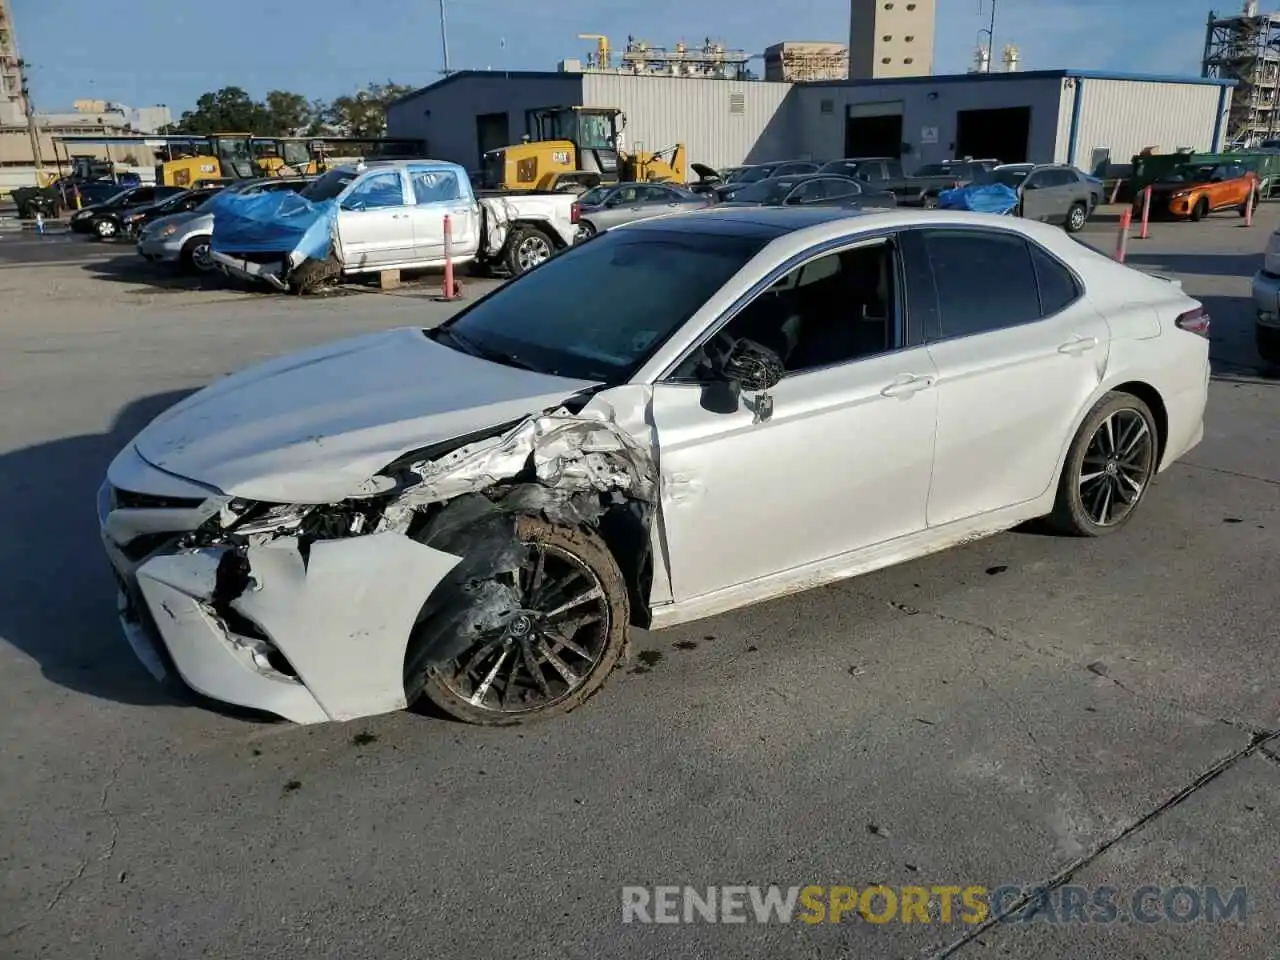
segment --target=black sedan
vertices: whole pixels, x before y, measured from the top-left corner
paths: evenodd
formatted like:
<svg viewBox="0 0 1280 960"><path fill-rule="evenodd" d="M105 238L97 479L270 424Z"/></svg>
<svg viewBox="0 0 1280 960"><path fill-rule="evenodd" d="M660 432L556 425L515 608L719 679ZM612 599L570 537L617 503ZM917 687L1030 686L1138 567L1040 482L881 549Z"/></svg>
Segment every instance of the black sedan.
<svg viewBox="0 0 1280 960"><path fill-rule="evenodd" d="M118 193L102 202L84 207L72 215L69 225L74 232L90 233L104 239L116 236L120 229L122 215L134 209L153 205L185 192L185 188L169 186L138 186Z"/></svg>
<svg viewBox="0 0 1280 960"><path fill-rule="evenodd" d="M109 236L136 237L144 226L154 220L171 215L195 210L212 197L223 190L223 186L206 186L181 191L159 202L148 205L98 212L96 223L109 218L115 225L115 232ZM97 228L94 232L101 236L101 229Z"/></svg>
<svg viewBox="0 0 1280 960"><path fill-rule="evenodd" d="M754 183L727 185L720 205L749 206L815 205L859 207L897 207L895 195L886 191L873 191L851 178L826 174L776 177Z"/></svg>

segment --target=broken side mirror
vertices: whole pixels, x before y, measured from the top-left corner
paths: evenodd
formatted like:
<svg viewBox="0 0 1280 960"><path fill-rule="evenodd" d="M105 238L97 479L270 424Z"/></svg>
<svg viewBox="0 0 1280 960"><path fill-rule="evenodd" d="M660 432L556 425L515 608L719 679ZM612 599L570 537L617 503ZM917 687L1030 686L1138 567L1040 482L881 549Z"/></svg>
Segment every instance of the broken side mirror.
<svg viewBox="0 0 1280 960"><path fill-rule="evenodd" d="M776 352L751 341L743 340L738 342L724 364L722 372L725 379L736 384L743 392L758 393L771 389L780 382L785 371L784 364Z"/></svg>

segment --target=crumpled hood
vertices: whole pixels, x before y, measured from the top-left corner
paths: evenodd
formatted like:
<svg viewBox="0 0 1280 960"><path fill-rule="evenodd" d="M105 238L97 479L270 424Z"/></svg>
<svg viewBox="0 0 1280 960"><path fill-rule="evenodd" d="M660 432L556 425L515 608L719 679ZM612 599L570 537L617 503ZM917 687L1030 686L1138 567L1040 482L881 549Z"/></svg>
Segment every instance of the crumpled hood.
<svg viewBox="0 0 1280 960"><path fill-rule="evenodd" d="M323 503L341 500L372 475L404 453L551 408L595 383L540 374L485 361L434 343L418 328L401 328L336 342L259 364L222 379L176 404L149 424L133 441L139 454L156 467L240 498L284 503Z"/></svg>

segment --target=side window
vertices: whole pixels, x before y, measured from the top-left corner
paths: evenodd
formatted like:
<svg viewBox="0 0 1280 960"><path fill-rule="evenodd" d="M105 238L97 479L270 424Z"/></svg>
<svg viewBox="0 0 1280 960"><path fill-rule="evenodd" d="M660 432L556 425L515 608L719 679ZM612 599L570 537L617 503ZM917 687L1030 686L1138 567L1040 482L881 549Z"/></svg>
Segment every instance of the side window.
<svg viewBox="0 0 1280 960"><path fill-rule="evenodd" d="M739 340L751 341L778 353L789 376L886 353L899 347L896 295L896 259L891 242L879 241L815 258L792 270L740 310L710 341L710 348L723 351ZM707 361L706 346L692 352L676 373L677 380L701 379Z"/></svg>
<svg viewBox="0 0 1280 960"><path fill-rule="evenodd" d="M882 165L876 162L861 164L859 171L858 179L868 182L876 182L884 179Z"/></svg>
<svg viewBox="0 0 1280 960"><path fill-rule="evenodd" d="M404 202L400 174L396 171L388 171L370 175L355 186L342 202L342 209L357 211L380 209L403 206Z"/></svg>
<svg viewBox="0 0 1280 960"><path fill-rule="evenodd" d="M900 161L894 160L886 161L886 177L889 179L898 179L903 177L904 173Z"/></svg>
<svg viewBox="0 0 1280 960"><path fill-rule="evenodd" d="M857 182L833 178L825 180L827 198L838 198L859 195L863 192Z"/></svg>
<svg viewBox="0 0 1280 960"><path fill-rule="evenodd" d="M153 202L156 198L154 188L145 187L135 190L128 198L128 202L135 205L149 203Z"/></svg>
<svg viewBox="0 0 1280 960"><path fill-rule="evenodd" d="M409 173L416 203L421 204L456 201L461 197L458 179L453 172L445 170L433 170L429 171L417 170Z"/></svg>
<svg viewBox="0 0 1280 960"><path fill-rule="evenodd" d="M933 271L939 303L940 339L975 335L1039 319L1041 314L1036 275L1027 242L1019 235L984 231L936 230L924 232L924 249Z"/></svg>
<svg viewBox="0 0 1280 960"><path fill-rule="evenodd" d="M640 202L644 204L655 204L673 202L676 198L670 191L662 187L650 185L638 187L637 192Z"/></svg>
<svg viewBox="0 0 1280 960"><path fill-rule="evenodd" d="M1041 315L1048 317L1073 303L1081 294L1074 276L1062 265L1036 244L1029 244L1040 298Z"/></svg>
<svg viewBox="0 0 1280 960"><path fill-rule="evenodd" d="M1047 171L1040 171L1031 173L1027 176L1023 184L1024 188L1035 189L1041 189L1049 186Z"/></svg>
<svg viewBox="0 0 1280 960"><path fill-rule="evenodd" d="M788 203L811 203L819 201L826 196L826 180L810 180L800 184L788 197Z"/></svg>
<svg viewBox="0 0 1280 960"><path fill-rule="evenodd" d="M632 186L618 188L610 197L610 202L615 205L627 205L639 203L639 192L637 187Z"/></svg>

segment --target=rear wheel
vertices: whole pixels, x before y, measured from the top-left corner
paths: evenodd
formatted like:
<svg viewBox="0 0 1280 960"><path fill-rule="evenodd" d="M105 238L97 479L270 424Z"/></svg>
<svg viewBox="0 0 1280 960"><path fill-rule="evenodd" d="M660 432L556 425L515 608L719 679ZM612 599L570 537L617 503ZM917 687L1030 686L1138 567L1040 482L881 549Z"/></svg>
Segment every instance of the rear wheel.
<svg viewBox="0 0 1280 960"><path fill-rule="evenodd" d="M1103 397L1084 420L1067 454L1060 480L1055 507L1049 518L1051 524L1062 532L1077 536L1096 537L1112 533L1128 522L1146 492L1158 466L1158 435L1154 417L1146 404L1134 395L1112 392Z"/></svg>
<svg viewBox="0 0 1280 960"><path fill-rule="evenodd" d="M940 204L939 198L936 196L927 196L923 199L922 206L925 209L938 209Z"/></svg>
<svg viewBox="0 0 1280 960"><path fill-rule="evenodd" d="M1066 218L1065 227L1068 233L1076 233L1083 229L1088 219L1088 212L1084 203L1076 203L1070 209Z"/></svg>
<svg viewBox="0 0 1280 960"><path fill-rule="evenodd" d="M509 611L501 626L486 634L454 660L428 668L420 686L426 697L445 712L465 722L489 726L509 726L565 714L583 703L603 686L625 651L629 618L629 601L625 581L611 553L597 535L531 518L520 518L516 531L524 553L519 570L503 577L515 580L522 606ZM411 675L405 685L410 691L420 687Z"/></svg>
<svg viewBox="0 0 1280 960"><path fill-rule="evenodd" d="M550 259L554 252L553 244L549 237L535 226L517 226L513 232L507 244L506 265L512 276L518 276Z"/></svg>
<svg viewBox="0 0 1280 960"><path fill-rule="evenodd" d="M1206 198L1201 197L1196 203L1191 214L1191 220L1197 222L1201 221L1209 212L1209 205Z"/></svg>
<svg viewBox="0 0 1280 960"><path fill-rule="evenodd" d="M94 222L94 233L101 239L109 239L115 237L117 230L116 224L110 219L103 218Z"/></svg>

